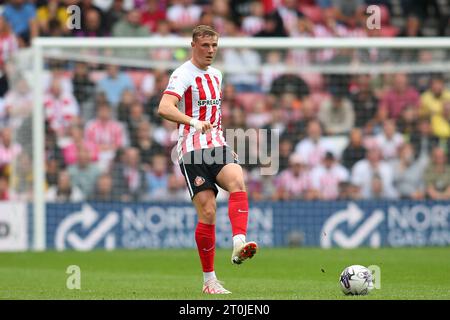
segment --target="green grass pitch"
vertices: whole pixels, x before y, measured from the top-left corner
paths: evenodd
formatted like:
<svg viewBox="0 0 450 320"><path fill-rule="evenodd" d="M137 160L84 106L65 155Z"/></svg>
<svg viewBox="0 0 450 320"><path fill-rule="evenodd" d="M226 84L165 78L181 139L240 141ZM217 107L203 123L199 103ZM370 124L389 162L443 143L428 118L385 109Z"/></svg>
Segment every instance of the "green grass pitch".
<svg viewBox="0 0 450 320"><path fill-rule="evenodd" d="M201 293L202 275L196 250L190 249L147 250L128 251L124 250L80 252L69 251L63 252L49 252L0 253L0 299L209 299L346 299L450 299L450 248L395 248L371 249L365 248L349 250L339 249L326 250L314 248L261 248L257 255L240 266L231 265L229 258L232 250L219 249L216 253L215 269L218 276L233 294L226 296L209 296ZM338 279L341 271L351 264L378 265L381 269L381 289L372 291L368 296L349 297L342 294L339 287ZM81 270L81 290L69 290L66 286L67 277L66 270L69 265L78 265Z"/></svg>

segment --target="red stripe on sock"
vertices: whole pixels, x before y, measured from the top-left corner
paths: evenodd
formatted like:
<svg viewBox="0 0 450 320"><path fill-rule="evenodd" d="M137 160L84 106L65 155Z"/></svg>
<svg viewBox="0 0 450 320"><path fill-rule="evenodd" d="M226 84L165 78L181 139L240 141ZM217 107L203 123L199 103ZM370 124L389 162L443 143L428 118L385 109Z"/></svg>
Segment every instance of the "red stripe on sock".
<svg viewBox="0 0 450 320"><path fill-rule="evenodd" d="M198 251L202 266L203 272L210 272L214 271L215 242L215 225L210 225L198 222L195 232L195 238L197 245Z"/></svg>
<svg viewBox="0 0 450 320"><path fill-rule="evenodd" d="M246 235L247 231L248 219L248 211L249 209L247 193L244 191L237 191L239 192L234 192L230 194L229 201L229 217L232 229L233 236L240 234Z"/></svg>

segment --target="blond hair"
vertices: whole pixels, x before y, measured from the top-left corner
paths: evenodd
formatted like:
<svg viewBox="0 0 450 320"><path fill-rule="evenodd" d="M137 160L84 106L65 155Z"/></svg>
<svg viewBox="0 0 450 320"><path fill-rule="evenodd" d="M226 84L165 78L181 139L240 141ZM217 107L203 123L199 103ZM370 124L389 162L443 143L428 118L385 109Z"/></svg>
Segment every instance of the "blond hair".
<svg viewBox="0 0 450 320"><path fill-rule="evenodd" d="M194 42L197 38L207 36L215 37L219 37L219 33L212 28L211 26L205 25L197 25L193 30L192 35L192 39Z"/></svg>

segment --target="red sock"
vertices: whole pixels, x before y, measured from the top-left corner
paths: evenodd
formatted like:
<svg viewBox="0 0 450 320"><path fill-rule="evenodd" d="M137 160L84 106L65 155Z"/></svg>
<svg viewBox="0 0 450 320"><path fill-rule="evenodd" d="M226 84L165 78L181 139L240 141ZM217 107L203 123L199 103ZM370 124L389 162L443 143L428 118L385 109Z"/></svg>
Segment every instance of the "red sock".
<svg viewBox="0 0 450 320"><path fill-rule="evenodd" d="M233 236L240 234L246 235L247 231L248 217L248 210L249 210L247 194L245 191L237 191L239 192L234 192L230 194L229 201L229 218L231 223Z"/></svg>
<svg viewBox="0 0 450 320"><path fill-rule="evenodd" d="M202 266L204 272L210 272L214 271L215 242L215 225L210 225L198 222L195 232L195 238L197 245L198 251Z"/></svg>

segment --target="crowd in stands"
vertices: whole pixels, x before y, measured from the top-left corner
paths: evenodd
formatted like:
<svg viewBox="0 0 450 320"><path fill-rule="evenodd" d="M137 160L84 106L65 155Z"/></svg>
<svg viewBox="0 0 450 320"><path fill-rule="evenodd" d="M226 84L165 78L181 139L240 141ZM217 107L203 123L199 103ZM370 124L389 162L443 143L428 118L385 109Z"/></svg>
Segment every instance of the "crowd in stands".
<svg viewBox="0 0 450 320"><path fill-rule="evenodd" d="M254 200L419 199L450 199L450 95L447 73L389 73L340 75L320 74L307 77L286 71L285 64L298 66L355 59L355 55L326 49L317 51L292 50L288 52L269 50L263 54L253 50L229 50L219 52L225 71L239 65L260 70L258 74L236 71L224 74L222 106L223 127L230 129L265 129L279 139L279 169L277 175L260 175L261 164L246 161L255 146L247 145L245 155L241 157L250 198ZM303 0L225 1L90 0L38 1L11 0L1 1L0 42L0 200L32 198L31 138L19 134L30 126L33 101L32 87L23 77L15 76L14 82L8 80L6 64L36 36L65 37L141 37L158 36L171 37L190 36L193 26L200 24L213 25L223 36L270 37L340 37L425 36L421 32L432 14L436 35L447 36L448 18L441 10L432 10L443 3L436 1L375 1ZM168 83L170 70L125 68L116 65L46 59L46 66L44 103L46 124L45 155L47 200L51 202L82 201L166 201L189 200L184 178L173 158L173 152L177 139L176 125L159 117L156 112L161 95ZM381 29L368 30L365 26L367 15L364 10L368 4L378 4L384 9ZM359 61L384 61L388 59L402 59L402 54L384 57L385 52L357 52ZM150 59L181 62L189 55L177 56L170 50L152 50ZM80 28L70 29L67 20L70 13L65 9L71 5L79 5L82 15ZM398 6L404 14L402 25L393 25L389 18ZM424 49L414 57L417 61L430 59ZM218 199L225 199L222 191Z"/></svg>

